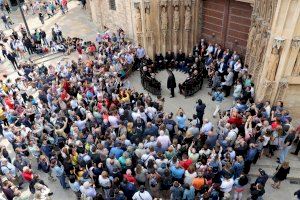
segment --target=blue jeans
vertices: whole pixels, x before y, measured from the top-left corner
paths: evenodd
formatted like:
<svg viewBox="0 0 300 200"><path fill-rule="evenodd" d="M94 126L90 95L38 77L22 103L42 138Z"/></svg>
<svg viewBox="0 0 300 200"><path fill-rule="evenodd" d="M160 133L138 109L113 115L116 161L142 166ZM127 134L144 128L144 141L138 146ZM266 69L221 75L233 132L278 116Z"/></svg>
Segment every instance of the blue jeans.
<svg viewBox="0 0 300 200"><path fill-rule="evenodd" d="M280 163L283 163L284 162L286 157L288 154L288 153L292 146L290 145L291 146L283 147L284 148L280 151L279 160L280 158Z"/></svg>
<svg viewBox="0 0 300 200"><path fill-rule="evenodd" d="M57 176L57 178L58 178L61 185L64 189L67 189L67 185L65 179L65 175L61 175L63 176Z"/></svg>

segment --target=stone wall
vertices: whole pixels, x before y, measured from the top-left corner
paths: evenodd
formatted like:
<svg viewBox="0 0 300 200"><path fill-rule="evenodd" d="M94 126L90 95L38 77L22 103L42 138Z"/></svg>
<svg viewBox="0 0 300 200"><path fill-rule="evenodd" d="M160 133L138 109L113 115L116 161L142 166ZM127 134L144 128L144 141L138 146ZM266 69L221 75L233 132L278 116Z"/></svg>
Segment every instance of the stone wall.
<svg viewBox="0 0 300 200"><path fill-rule="evenodd" d="M105 26L115 31L121 28L125 31L129 38L134 38L134 34L132 14L132 1L130 0L115 0L116 6L116 10L112 10L110 9L109 0L89 0L88 3L92 20L96 23L101 30L103 30L104 26Z"/></svg>
<svg viewBox="0 0 300 200"><path fill-rule="evenodd" d="M258 101L265 100L269 100L273 103L279 100L284 101L290 112L295 116L299 116L300 106L299 90L300 86L300 50L300 1L290 0L265 0L261 1L256 0L254 10L252 21L252 28L250 32L250 36L248 42L248 49L246 61L250 67L250 71L255 77L256 91L256 98Z"/></svg>

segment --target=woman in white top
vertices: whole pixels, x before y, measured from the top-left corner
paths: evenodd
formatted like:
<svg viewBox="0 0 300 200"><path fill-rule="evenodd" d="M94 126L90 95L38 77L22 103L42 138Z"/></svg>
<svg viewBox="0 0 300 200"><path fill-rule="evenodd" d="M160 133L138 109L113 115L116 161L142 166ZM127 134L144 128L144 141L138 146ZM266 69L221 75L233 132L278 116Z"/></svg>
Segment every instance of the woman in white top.
<svg viewBox="0 0 300 200"><path fill-rule="evenodd" d="M234 183L234 182L233 178L225 177L220 179L222 180L222 182L220 186L221 191L225 193L230 193L233 187Z"/></svg>
<svg viewBox="0 0 300 200"><path fill-rule="evenodd" d="M99 184L102 188L104 192L105 196L105 198L109 198L109 195L111 186L111 182L108 176L108 172L104 171L103 171L99 177L98 179L99 183Z"/></svg>

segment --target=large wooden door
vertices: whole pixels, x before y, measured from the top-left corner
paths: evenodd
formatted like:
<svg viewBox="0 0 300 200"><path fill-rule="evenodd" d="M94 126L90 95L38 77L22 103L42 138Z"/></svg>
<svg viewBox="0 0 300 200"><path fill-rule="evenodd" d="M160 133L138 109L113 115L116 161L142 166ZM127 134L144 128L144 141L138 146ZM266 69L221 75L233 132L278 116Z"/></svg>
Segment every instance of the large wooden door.
<svg viewBox="0 0 300 200"><path fill-rule="evenodd" d="M251 20L252 8L250 4L234 0L203 0L203 24L201 33L203 38L210 42L217 43L221 44L224 47L236 50L241 54L245 54L248 36L249 29L251 24Z"/></svg>

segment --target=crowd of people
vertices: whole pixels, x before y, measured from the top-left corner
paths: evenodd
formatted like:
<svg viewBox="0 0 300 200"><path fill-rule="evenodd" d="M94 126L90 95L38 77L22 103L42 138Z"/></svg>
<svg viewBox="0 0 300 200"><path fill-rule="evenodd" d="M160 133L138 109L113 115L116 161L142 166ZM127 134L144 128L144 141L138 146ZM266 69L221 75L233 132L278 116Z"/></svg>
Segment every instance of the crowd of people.
<svg viewBox="0 0 300 200"><path fill-rule="evenodd" d="M276 189L280 188L280 183L285 180L290 170L286 157L300 131L291 125L292 119L282 101L273 106L268 102L254 102L254 86L250 74L237 53L229 49L223 50L220 45L207 44L203 39L187 57L181 50L176 56L169 51L166 56L157 55L154 61L147 57L143 47L137 47L125 40L125 33L121 29L115 33L108 30L102 34L97 34L95 42L87 42L77 38L73 39L63 38L62 31L58 26L53 28L52 37L58 41L69 41L78 54L78 59L58 62L47 66L43 64L39 66L30 61L15 65L21 76L14 80L7 78L0 81L0 121L0 134L10 142L17 157L13 159L4 146L0 146L0 184L3 192L8 200L25 199L33 199L37 200L50 199L53 194L45 182L39 177L38 173L46 173L50 182L58 181L63 189L73 191L78 199L121 199L148 200L159 198L176 200L213 199L228 199L241 200L246 192L251 200L262 199L265 192L265 186L271 175L259 168L257 180L250 181L248 175L252 165L262 157L272 157L279 150L278 166L271 185ZM127 68L137 69L144 66L151 71L162 68L177 69L192 75L200 73L203 78L208 78L212 99L217 106L212 116L219 119L216 124L204 117L206 105L200 98L197 103L195 113L190 116L181 108L170 114L163 109L166 103L162 97L156 98L133 89L126 77ZM3 41L2 53L18 52L13 42L18 43L20 34L12 34L11 40ZM234 90L232 95L233 105L225 109L222 103L225 98L231 95L232 86ZM38 30L31 38L40 38L40 46L49 45L41 37L42 30ZM27 197L23 190L24 185L30 189L31 195ZM200 61L205 67L200 69ZM26 51L31 51L25 46Z"/></svg>

